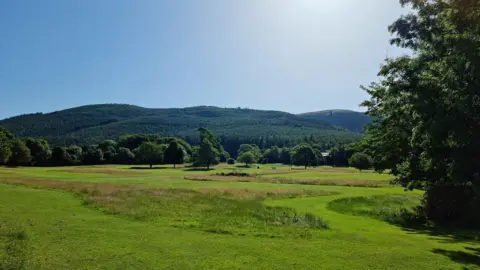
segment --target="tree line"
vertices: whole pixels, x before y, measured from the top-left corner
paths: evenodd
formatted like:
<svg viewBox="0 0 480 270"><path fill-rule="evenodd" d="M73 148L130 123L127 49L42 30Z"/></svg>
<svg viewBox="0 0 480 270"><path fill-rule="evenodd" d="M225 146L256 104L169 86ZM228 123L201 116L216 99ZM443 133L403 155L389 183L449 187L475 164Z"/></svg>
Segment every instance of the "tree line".
<svg viewBox="0 0 480 270"><path fill-rule="evenodd" d="M356 166L353 147L347 146L338 146L326 151L325 145L302 143L292 148L274 146L264 149L254 144L241 144L233 155L227 152L219 139L208 130L204 128L198 129L199 134L198 145L193 146L181 138L169 137L162 137L154 134L146 135L141 134L121 136L118 140L105 140L99 144L79 146L75 145L51 147L46 140L29 138L23 139L16 138L5 129L0 127L0 164L15 166L61 166L84 165L113 164L146 164L152 167L159 164L172 164L174 168L178 164L190 163L194 167L204 167L209 168L222 162L233 164L237 162L243 163L247 166L257 163L280 163L306 167L313 166L329 165L336 166L346 166L350 163L361 169L369 168L370 164Z"/></svg>

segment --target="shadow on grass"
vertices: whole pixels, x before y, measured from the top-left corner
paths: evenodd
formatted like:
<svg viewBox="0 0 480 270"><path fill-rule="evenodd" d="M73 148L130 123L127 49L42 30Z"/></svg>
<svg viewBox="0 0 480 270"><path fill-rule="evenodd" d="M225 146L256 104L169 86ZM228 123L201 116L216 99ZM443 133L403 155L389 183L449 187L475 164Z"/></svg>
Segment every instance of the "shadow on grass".
<svg viewBox="0 0 480 270"><path fill-rule="evenodd" d="M328 202L328 208L333 211L344 214L359 216L365 216L384 221L401 228L409 234L420 234L430 236L429 238L440 243L461 243L480 244L480 230L476 229L471 229L455 226L444 226L429 222L419 214L420 209L414 205L418 204L418 197L413 194L406 194L402 195L384 195L366 196L342 198Z"/></svg>
<svg viewBox="0 0 480 270"><path fill-rule="evenodd" d="M480 231L465 230L463 229L445 227L415 223L411 224L400 224L391 223L394 225L398 225L408 233L411 234L420 234L429 235L431 240L435 240L441 243L463 243L480 244Z"/></svg>
<svg viewBox="0 0 480 270"><path fill-rule="evenodd" d="M128 169L137 170L156 170L167 169L167 167L151 167L153 168L148 167L144 167L134 166L135 167L131 167Z"/></svg>
<svg viewBox="0 0 480 270"><path fill-rule="evenodd" d="M471 247L467 247L465 248L471 252L460 251L456 251L441 249L433 249L432 252L436 254L440 254L445 256L452 260L452 261L463 264L469 264L471 265L480 266L480 249L470 248ZM467 269L469 268L465 268L463 269Z"/></svg>

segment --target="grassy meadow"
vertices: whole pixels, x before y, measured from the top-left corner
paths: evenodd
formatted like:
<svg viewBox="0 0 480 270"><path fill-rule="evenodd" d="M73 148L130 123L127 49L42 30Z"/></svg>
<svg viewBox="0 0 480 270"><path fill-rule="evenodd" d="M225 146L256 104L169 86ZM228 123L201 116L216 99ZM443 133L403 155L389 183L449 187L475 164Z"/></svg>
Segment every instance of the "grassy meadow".
<svg viewBox="0 0 480 270"><path fill-rule="evenodd" d="M207 171L181 167L162 166L150 170L145 167L115 166L96 166L37 168L0 168L0 269L264 269L475 269L480 267L480 243L471 235L401 227L389 221L403 209L418 205L422 195L421 191L405 191L400 187L390 185L391 175L353 169L324 167L306 169L277 165L261 165L245 168L235 165L219 165L213 170Z"/></svg>

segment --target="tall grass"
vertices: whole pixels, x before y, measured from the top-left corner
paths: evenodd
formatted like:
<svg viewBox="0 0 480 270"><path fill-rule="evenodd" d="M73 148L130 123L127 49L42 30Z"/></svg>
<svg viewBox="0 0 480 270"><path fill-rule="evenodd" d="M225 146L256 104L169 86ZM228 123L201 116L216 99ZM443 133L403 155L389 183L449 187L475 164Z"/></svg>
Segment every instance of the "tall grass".
<svg viewBox="0 0 480 270"><path fill-rule="evenodd" d="M298 212L291 208L266 206L262 201L267 197L288 197L330 195L330 192L302 190L268 190L226 189L211 189L197 190L162 188L153 188L102 183L67 182L48 180L9 179L2 182L40 188L59 189L75 193L82 198L85 206L91 207L112 215L119 215L132 220L154 222L159 222L171 226L227 234L250 235L272 237L295 236L305 237L313 231L321 229L328 229L328 224L322 219L312 214Z"/></svg>
<svg viewBox="0 0 480 270"><path fill-rule="evenodd" d="M28 243L28 238L25 230L18 228L13 228L5 223L0 223L0 270L16 270L27 269L28 265L29 248Z"/></svg>
<svg viewBox="0 0 480 270"><path fill-rule="evenodd" d="M339 213L362 216L366 216L386 221L395 224L401 225L407 222L411 222L415 215L414 210L420 203L421 195L415 194L407 194L401 195L379 195L371 196L349 197L335 200L328 203L328 208Z"/></svg>

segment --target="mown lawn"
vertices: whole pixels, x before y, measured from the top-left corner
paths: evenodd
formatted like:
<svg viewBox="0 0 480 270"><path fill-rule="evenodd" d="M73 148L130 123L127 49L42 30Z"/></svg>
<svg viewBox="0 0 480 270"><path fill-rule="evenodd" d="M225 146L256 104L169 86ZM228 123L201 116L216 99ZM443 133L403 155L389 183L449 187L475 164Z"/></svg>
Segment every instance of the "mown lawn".
<svg viewBox="0 0 480 270"><path fill-rule="evenodd" d="M425 231L404 229L383 221L383 216L417 204L421 196L421 191L407 192L396 186L369 187L317 184L279 183L264 181L240 181L227 177L210 181L208 176L231 171L231 167L223 165L213 171L188 171L184 168L173 169L167 168L152 170L134 169L124 166L71 167L61 168L0 168L0 269L246 269L474 269L480 266L479 243L449 234L435 235ZM317 179L333 174L344 174L347 180L366 181L382 181L384 176L348 169L333 171L330 167L290 173L287 166L261 166L247 169L235 168L267 179L274 175L285 175L310 174ZM187 180L193 176L206 176L204 181Z"/></svg>

